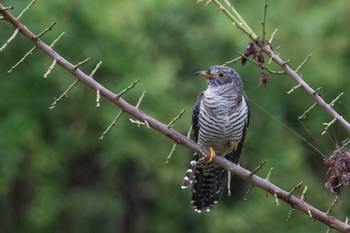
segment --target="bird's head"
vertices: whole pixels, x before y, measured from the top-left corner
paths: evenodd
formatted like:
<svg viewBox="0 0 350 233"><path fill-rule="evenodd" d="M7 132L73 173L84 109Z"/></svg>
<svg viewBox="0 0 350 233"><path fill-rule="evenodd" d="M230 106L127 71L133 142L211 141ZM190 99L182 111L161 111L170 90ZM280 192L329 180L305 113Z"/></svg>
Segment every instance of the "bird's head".
<svg viewBox="0 0 350 233"><path fill-rule="evenodd" d="M231 67L215 65L210 67L207 70L201 71L196 72L195 74L206 78L208 83L209 88L210 87L215 87L220 86L224 84L231 84L235 87L240 88L242 88L242 82L239 76Z"/></svg>

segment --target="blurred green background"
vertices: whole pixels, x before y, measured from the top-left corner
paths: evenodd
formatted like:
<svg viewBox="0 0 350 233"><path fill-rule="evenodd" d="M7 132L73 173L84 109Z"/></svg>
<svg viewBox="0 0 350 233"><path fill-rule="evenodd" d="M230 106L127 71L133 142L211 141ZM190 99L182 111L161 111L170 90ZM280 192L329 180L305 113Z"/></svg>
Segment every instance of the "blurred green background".
<svg viewBox="0 0 350 233"><path fill-rule="evenodd" d="M154 131L130 123L126 113L103 140L97 140L119 111L117 107L102 99L100 109L95 108L95 92L80 83L50 111L49 106L75 79L58 66L46 81L42 77L52 61L38 50L11 74L6 73L33 45L20 35L0 55L0 232L123 232L127 233L152 232L326 232L326 226L297 211L286 221L290 207L282 202L276 207L274 198L257 188L251 191L247 201L242 200L250 185L236 177L233 182L233 197L224 196L210 213L198 214L193 211L189 199L189 190L180 190L180 184L190 160L191 151L179 146L168 165L164 164L173 144L170 139ZM221 64L238 56L234 50L244 51L249 41L245 35L234 27L230 21L211 4L206 7L204 2L171 0L145 0L133 1L121 0L81 1L52 0L45 2L39 0L21 20L35 33L39 33L54 21L58 21L53 31L44 36L43 40L49 44L63 31L67 33L55 46L56 51L74 64L93 56L93 61L81 68L89 74L99 60L104 61L94 78L116 93L139 78L139 85L123 97L134 105L144 89L147 93L140 108L151 116L165 123L169 122L184 108L186 113L174 128L185 135L190 125L192 107L197 96L206 86L205 81L194 76L195 72L214 64ZM243 67L238 63L230 65L242 76L247 94L251 101L251 121L240 165L252 170L264 160L269 162L259 174L265 177L270 167L274 168L270 181L289 191L300 182L308 186L307 201L325 212L335 198L324 186L327 168L323 164L322 154L330 157L335 147L349 136L337 123L322 137L323 123L332 120L318 107L314 108L301 123L297 118L314 103L311 97L298 88L292 95L285 94L296 84L284 75L270 75L267 88L258 87L259 69L250 63ZM350 99L346 89L350 86L350 42L349 11L350 1L303 0L287 1L269 0L267 30L268 36L278 27L274 48L280 46L281 57L289 61L294 69L312 52L312 57L300 72L305 80L314 88L322 87L321 94L328 103L344 90L344 96L335 104L335 109L348 120L350 111ZM253 29L260 35L263 12L263 0L237 1L233 3ZM343 202L334 208L333 214L343 221L350 212L349 192L345 190L342 196ZM8 23L0 20L0 44L4 44L14 30ZM16 7L11 13L17 15L30 2L3 0L3 4ZM304 140L313 144L321 153L310 147Z"/></svg>

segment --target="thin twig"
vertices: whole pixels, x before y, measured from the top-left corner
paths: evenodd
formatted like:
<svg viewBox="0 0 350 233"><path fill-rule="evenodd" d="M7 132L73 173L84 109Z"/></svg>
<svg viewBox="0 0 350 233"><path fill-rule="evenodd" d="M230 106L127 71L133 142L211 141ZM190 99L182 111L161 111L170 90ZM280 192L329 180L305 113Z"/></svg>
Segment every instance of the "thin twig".
<svg viewBox="0 0 350 233"><path fill-rule="evenodd" d="M266 32L266 22L267 10L268 6L267 2L269 1L265 0L264 7L264 11L262 25L262 41L265 42Z"/></svg>
<svg viewBox="0 0 350 233"><path fill-rule="evenodd" d="M75 70L79 68L81 66L92 60L92 57L88 57L90 58L87 58L84 60L80 62L76 65L74 67Z"/></svg>
<svg viewBox="0 0 350 233"><path fill-rule="evenodd" d="M307 56L304 60L297 68L295 71L297 74L301 68L302 68L312 55L313 54L311 54L307 55Z"/></svg>
<svg viewBox="0 0 350 233"><path fill-rule="evenodd" d="M308 189L308 186L305 186L303 191L301 195L301 198L300 199L304 201L306 201L306 193Z"/></svg>
<svg viewBox="0 0 350 233"><path fill-rule="evenodd" d="M336 119L334 117L330 122L326 123L323 123L323 125L325 125L324 131L320 134L322 135L326 134L329 127L335 123Z"/></svg>
<svg viewBox="0 0 350 233"><path fill-rule="evenodd" d="M169 123L168 126L169 128L173 127L174 123L181 118L185 111L185 109L184 109Z"/></svg>
<svg viewBox="0 0 350 233"><path fill-rule="evenodd" d="M21 13L17 16L17 20L19 20L23 15L26 11L28 11L35 2L37 0L32 0L27 6L25 9L23 9Z"/></svg>
<svg viewBox="0 0 350 233"><path fill-rule="evenodd" d="M99 138L99 140L103 140L104 139L104 135L106 135L109 131L116 123L123 113L123 112L121 109L119 112L112 122L106 129Z"/></svg>
<svg viewBox="0 0 350 233"><path fill-rule="evenodd" d="M269 44L272 45L274 39L277 33L278 29L275 29L273 33L272 32L271 36L269 40ZM277 47L275 51L279 50L277 49Z"/></svg>
<svg viewBox="0 0 350 233"><path fill-rule="evenodd" d="M41 37L47 32L51 30L52 30L53 26L57 23L55 22L53 22L49 27L45 29L37 35L36 34L36 39L40 38Z"/></svg>
<svg viewBox="0 0 350 233"><path fill-rule="evenodd" d="M140 96L138 101L135 107L137 109L139 109L139 107L141 104L145 95L146 91L143 91L142 95Z"/></svg>
<svg viewBox="0 0 350 233"><path fill-rule="evenodd" d="M58 41L65 35L65 32L62 32L50 45L51 48L53 48Z"/></svg>
<svg viewBox="0 0 350 233"><path fill-rule="evenodd" d="M225 65L236 63L236 62L241 60L243 58L240 57L238 57L232 60L228 61L227 61L222 65L225 66L227 66Z"/></svg>
<svg viewBox="0 0 350 233"><path fill-rule="evenodd" d="M4 44L0 49L0 52L4 51L8 44L12 41L13 41L17 34L18 34L19 30L17 27L16 29L12 35Z"/></svg>
<svg viewBox="0 0 350 233"><path fill-rule="evenodd" d="M93 77L102 64L102 61L101 61L95 66L94 70L90 73L90 77Z"/></svg>
<svg viewBox="0 0 350 233"><path fill-rule="evenodd" d="M44 80L45 78L46 80L51 73L53 69L57 63L57 60L53 60L52 64L50 66L47 71L43 76Z"/></svg>
<svg viewBox="0 0 350 233"><path fill-rule="evenodd" d="M306 116L317 104L318 103L314 103L311 107L306 110L303 114L298 117L299 122L300 121L306 118Z"/></svg>
<svg viewBox="0 0 350 233"><path fill-rule="evenodd" d="M276 193L274 194L275 200L275 204L278 208L279 206L279 200L277 194Z"/></svg>
<svg viewBox="0 0 350 233"><path fill-rule="evenodd" d="M172 148L167 158L166 159L165 165L168 165L172 156L175 151L178 144L179 143L174 143ZM190 138L190 135L192 131L192 124L187 134L187 138Z"/></svg>
<svg viewBox="0 0 350 233"><path fill-rule="evenodd" d="M292 86L292 90L291 88L287 93L288 95L292 94L295 90L301 87L301 85L299 84L297 85L293 87Z"/></svg>
<svg viewBox="0 0 350 233"><path fill-rule="evenodd" d="M123 90L118 94L117 93L118 98L119 98L131 89L134 88L139 81L139 79L136 80L129 86Z"/></svg>
<svg viewBox="0 0 350 233"><path fill-rule="evenodd" d="M96 94L96 108L99 108L100 106L100 97L101 99L100 91L101 90L97 89Z"/></svg>
<svg viewBox="0 0 350 233"><path fill-rule="evenodd" d="M262 169L263 167L267 162L265 159L264 161L260 163L260 165L253 170L250 174L250 177L256 174L257 172L258 171Z"/></svg>
<svg viewBox="0 0 350 233"><path fill-rule="evenodd" d="M288 193L291 195L295 192L298 192L300 189L303 182L298 183L295 187L294 185L293 189Z"/></svg>
<svg viewBox="0 0 350 233"><path fill-rule="evenodd" d="M327 209L326 214L331 214L331 212L336 203L338 203L339 200L337 195L334 200L331 204L329 208Z"/></svg>
<svg viewBox="0 0 350 233"><path fill-rule="evenodd" d="M76 79L63 93L58 97L60 98L54 98L54 101L49 108L50 110L55 108L56 104L64 97L67 97L68 96L68 92L79 82L79 79Z"/></svg>
<svg viewBox="0 0 350 233"><path fill-rule="evenodd" d="M292 207L288 213L286 221L287 223L291 218L292 212L296 209L293 208Z"/></svg>
<svg viewBox="0 0 350 233"><path fill-rule="evenodd" d="M334 106L335 102L339 100L339 98L345 93L343 92L342 92L328 105L333 106Z"/></svg>
<svg viewBox="0 0 350 233"><path fill-rule="evenodd" d="M33 54L33 52L36 48L36 46L33 47L19 60L16 64L12 66L10 70L7 71L7 73L11 73L15 68L24 62L24 61L28 56Z"/></svg>

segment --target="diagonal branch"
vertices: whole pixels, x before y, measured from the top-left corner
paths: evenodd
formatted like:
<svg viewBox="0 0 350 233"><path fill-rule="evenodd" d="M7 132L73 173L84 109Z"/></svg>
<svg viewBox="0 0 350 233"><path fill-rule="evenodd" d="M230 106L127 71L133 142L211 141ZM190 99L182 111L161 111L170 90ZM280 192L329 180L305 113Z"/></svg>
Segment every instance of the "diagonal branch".
<svg viewBox="0 0 350 233"><path fill-rule="evenodd" d="M350 123L344 119L341 115L336 112L331 105L326 102L318 93L303 80L301 76L288 65L288 61L284 61L271 47L270 43L266 43L260 39L260 37L254 33L254 32L230 3L226 0L223 1L227 4L227 8L222 5L219 0L213 0L214 4L219 7L220 11L224 13L228 18L229 20L233 22L236 27L246 34L249 38L253 40L257 46L259 46L264 53L269 57L278 65L282 68L285 74L291 78L307 92L324 111L328 114L334 119L339 122L342 127L350 134ZM231 14L229 10L231 10Z"/></svg>
<svg viewBox="0 0 350 233"><path fill-rule="evenodd" d="M4 6L0 3L0 14L22 34L28 39L34 43L36 47L42 51L48 56L54 60L63 68L70 73L80 81L96 91L99 90L101 96L103 96L111 102L118 106L122 111L131 115L141 122L148 122L148 125L153 129L167 136L176 142L192 150L200 153L204 153L208 156L209 152L207 148L203 148L195 142L171 128L167 125L160 122L143 112L136 107L131 105L120 97L103 86L60 55L48 45L38 38L26 27L7 11ZM221 157L216 156L213 161L219 165L230 171L237 176L266 191L283 201L289 204L294 209L296 209L327 225L332 228L336 229L341 232L350 232L350 226L340 221L334 217L326 213L321 211L307 203L303 200L280 188L270 182L266 179L261 178L256 175L251 175L251 172ZM268 52L268 47L264 49Z"/></svg>

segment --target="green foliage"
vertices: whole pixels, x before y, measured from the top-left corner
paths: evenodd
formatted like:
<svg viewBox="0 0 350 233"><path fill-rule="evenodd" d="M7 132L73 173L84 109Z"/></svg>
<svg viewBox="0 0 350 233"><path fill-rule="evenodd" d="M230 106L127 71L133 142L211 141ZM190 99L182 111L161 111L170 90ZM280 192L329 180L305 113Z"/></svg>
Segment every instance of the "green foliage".
<svg viewBox="0 0 350 233"><path fill-rule="evenodd" d="M144 127L140 128L129 122L129 117L125 113L103 140L97 140L119 111L115 106L102 99L100 109L95 108L95 93L80 83L50 111L48 106L75 80L67 73L57 66L46 81L41 77L52 62L38 51L10 74L6 73L33 45L19 35L0 56L0 201L0 231L7 232L250 232L326 232L325 226L296 211L289 222L285 222L290 208L283 202L276 208L274 197L266 198L264 192L256 188L252 190L247 201L242 198L250 185L235 178L232 197L224 197L211 213L197 214L191 208L187 190L182 191L179 186L190 160L190 151L179 146L168 166L164 163L173 143L167 138ZM170 122L183 108L187 111L174 127L185 135L190 125L192 106L197 96L206 86L204 81L195 78L193 73L214 64L221 64L236 57L235 49L243 52L249 40L210 4L174 0L166 1L110 1L72 1L52 0L48 2L38 1L22 19L26 26L37 34L54 21L58 21L53 31L42 37L49 45L63 30L67 34L56 44L55 49L73 64L92 56L94 61L82 66L88 74L101 59L103 63L94 78L117 93L137 79L141 82L123 97L135 105L144 89L146 94L140 109L164 123ZM288 191L300 182L308 186L307 200L322 210L326 210L334 198L324 186L326 170L321 155L301 140L293 131L312 143L328 157L337 144L348 135L336 124L327 136L319 136L323 129L322 123L332 120L316 106L301 124L297 118L313 104L312 99L299 89L290 95L286 94L295 84L284 76L271 75L266 89L258 87L259 69L251 64L243 66L237 63L232 65L242 76L247 94L251 100L251 121L241 162L242 166L253 169L264 160L269 161L260 175L265 177L270 167L275 167L270 180ZM329 102L350 85L347 64L350 60L348 13L350 2L314 1L284 1L270 0L268 9L267 26L268 36L278 27L274 48L281 45L281 57L291 60L291 66L296 68L310 52L312 57L300 72L308 83L315 88L322 87L321 94ZM238 9L256 33L260 33L263 14L263 1L234 1ZM346 92L334 108L346 117L350 113L349 97ZM349 212L349 200L345 194L342 206L336 206L335 215L343 220ZM6 22L1 21L0 45L9 38L13 30ZM15 6L12 13L17 15L29 1L4 1ZM253 102L269 113L262 111Z"/></svg>

